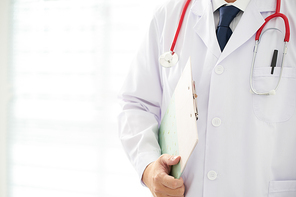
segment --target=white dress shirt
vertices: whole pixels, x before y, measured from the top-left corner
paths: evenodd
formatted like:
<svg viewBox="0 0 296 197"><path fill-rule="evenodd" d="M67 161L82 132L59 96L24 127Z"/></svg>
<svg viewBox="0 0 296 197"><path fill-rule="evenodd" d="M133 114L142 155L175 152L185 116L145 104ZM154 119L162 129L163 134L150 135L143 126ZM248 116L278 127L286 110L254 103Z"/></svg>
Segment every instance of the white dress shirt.
<svg viewBox="0 0 296 197"><path fill-rule="evenodd" d="M228 6L232 5L240 9L241 10L233 20L230 25L231 30L234 31L241 18L241 17L243 14L250 1L251 0L237 0L233 3L228 3L224 0L212 0L212 3L214 14L215 27L217 28L219 21L219 8L224 5Z"/></svg>

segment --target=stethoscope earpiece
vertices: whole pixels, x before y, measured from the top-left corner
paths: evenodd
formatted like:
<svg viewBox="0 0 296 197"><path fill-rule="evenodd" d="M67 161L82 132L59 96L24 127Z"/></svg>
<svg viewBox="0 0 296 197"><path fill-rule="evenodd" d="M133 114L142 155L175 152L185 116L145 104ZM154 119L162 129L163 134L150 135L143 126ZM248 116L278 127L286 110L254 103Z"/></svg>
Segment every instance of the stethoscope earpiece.
<svg viewBox="0 0 296 197"><path fill-rule="evenodd" d="M250 93L254 95L275 95L276 94L276 90L272 89L274 90L271 90L267 93L260 93L253 91L255 90L250 89Z"/></svg>
<svg viewBox="0 0 296 197"><path fill-rule="evenodd" d="M275 95L276 94L276 90L271 90L270 92L269 90L269 95Z"/></svg>

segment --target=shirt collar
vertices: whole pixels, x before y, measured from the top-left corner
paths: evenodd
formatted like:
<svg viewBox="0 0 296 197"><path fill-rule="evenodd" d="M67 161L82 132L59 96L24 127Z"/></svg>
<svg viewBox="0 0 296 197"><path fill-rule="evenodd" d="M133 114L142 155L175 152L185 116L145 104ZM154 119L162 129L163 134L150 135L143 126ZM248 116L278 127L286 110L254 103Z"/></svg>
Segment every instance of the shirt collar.
<svg viewBox="0 0 296 197"><path fill-rule="evenodd" d="M226 5L232 5L238 8L242 11L245 11L246 8L250 1L251 0L237 0L233 3L228 3L224 0L212 0L213 11L215 11L221 7L221 6Z"/></svg>

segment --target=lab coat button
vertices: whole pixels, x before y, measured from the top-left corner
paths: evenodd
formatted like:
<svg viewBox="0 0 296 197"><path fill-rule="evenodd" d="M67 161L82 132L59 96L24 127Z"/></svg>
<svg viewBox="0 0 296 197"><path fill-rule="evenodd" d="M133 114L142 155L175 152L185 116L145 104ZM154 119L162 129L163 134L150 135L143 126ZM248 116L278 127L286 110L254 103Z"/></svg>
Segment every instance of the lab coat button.
<svg viewBox="0 0 296 197"><path fill-rule="evenodd" d="M207 175L208 179L211 180L215 180L217 177L217 173L214 171L209 171Z"/></svg>
<svg viewBox="0 0 296 197"><path fill-rule="evenodd" d="M212 121L213 126L217 127L221 125L221 121L222 122L220 118L214 118Z"/></svg>
<svg viewBox="0 0 296 197"><path fill-rule="evenodd" d="M224 71L224 67L221 65L217 65L215 68L215 70L216 74L220 74L219 75L223 73Z"/></svg>

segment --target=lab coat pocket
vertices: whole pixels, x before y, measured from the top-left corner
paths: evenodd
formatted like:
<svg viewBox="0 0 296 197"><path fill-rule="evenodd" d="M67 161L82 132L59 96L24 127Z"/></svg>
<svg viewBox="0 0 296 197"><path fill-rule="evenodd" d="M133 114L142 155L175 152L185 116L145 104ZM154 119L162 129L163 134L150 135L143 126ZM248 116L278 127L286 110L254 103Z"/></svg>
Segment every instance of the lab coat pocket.
<svg viewBox="0 0 296 197"><path fill-rule="evenodd" d="M296 180L292 180L294 181L271 181L269 184L269 193L268 197L295 197L296 195Z"/></svg>
<svg viewBox="0 0 296 197"><path fill-rule="evenodd" d="M279 79L280 83L275 95L253 95L253 109L256 117L262 121L268 122L275 123L283 122L289 120L293 116L295 112L296 102L296 68L286 67L283 68L282 76L280 80L280 74L281 68L276 67L272 76L271 71L271 67L262 67L254 69L253 75L253 85L254 89L258 92L268 92L276 88Z"/></svg>

